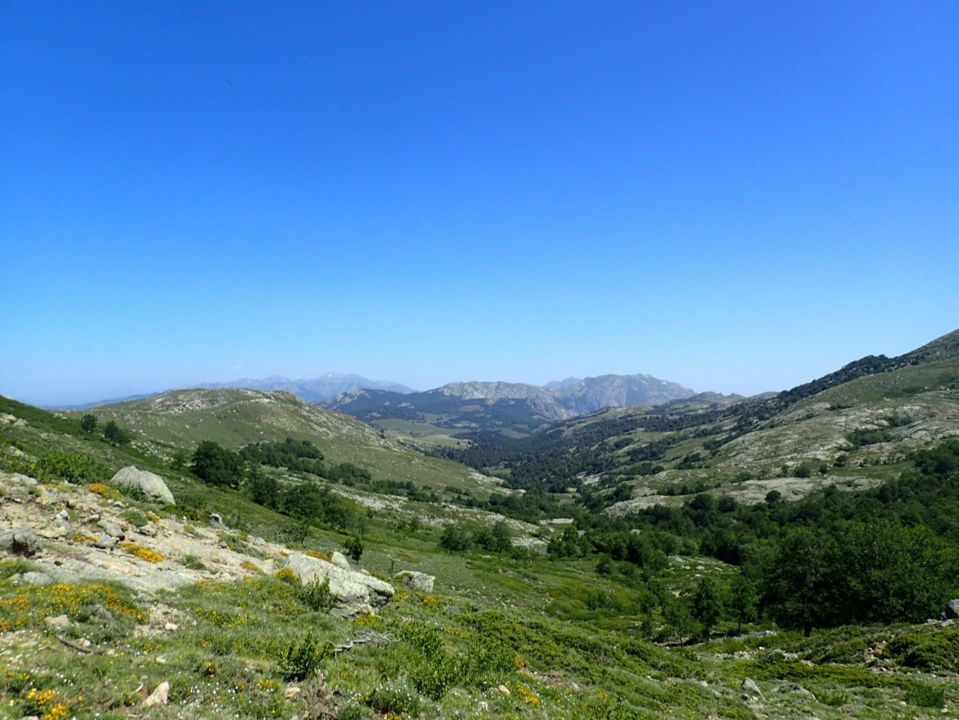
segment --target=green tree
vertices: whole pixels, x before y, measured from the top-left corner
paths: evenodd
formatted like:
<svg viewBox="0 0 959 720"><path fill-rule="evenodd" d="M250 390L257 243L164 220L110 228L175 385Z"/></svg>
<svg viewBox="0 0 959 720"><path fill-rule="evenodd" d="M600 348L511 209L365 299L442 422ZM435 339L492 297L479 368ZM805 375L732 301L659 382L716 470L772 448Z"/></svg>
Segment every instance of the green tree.
<svg viewBox="0 0 959 720"><path fill-rule="evenodd" d="M170 467L174 470L180 470L185 467L190 460L190 456L184 449L180 448L175 451L170 462Z"/></svg>
<svg viewBox="0 0 959 720"><path fill-rule="evenodd" d="M801 627L808 638L814 626L826 625L830 613L828 581L832 548L831 538L823 531L806 528L800 528L789 533L781 542L764 576L764 603L768 605L777 622L787 627Z"/></svg>
<svg viewBox="0 0 959 720"><path fill-rule="evenodd" d="M192 472L206 484L221 487L238 488L244 476L244 462L238 454L224 448L214 441L205 440L200 442L192 457L191 468Z"/></svg>
<svg viewBox="0 0 959 720"><path fill-rule="evenodd" d="M676 597L667 592L662 597L661 606L666 623L672 630L672 635L680 640L694 632L694 622L687 599L682 597Z"/></svg>
<svg viewBox="0 0 959 720"><path fill-rule="evenodd" d="M347 540L345 544L345 548L350 558L358 564L363 553L364 548L362 542L359 537L353 536Z"/></svg>
<svg viewBox="0 0 959 720"><path fill-rule="evenodd" d="M512 546L512 534L506 522L501 520L497 522L491 527L486 525L477 532L474 539L477 545L490 552L507 552Z"/></svg>
<svg viewBox="0 0 959 720"><path fill-rule="evenodd" d="M325 509L331 501L331 495L329 489L321 486L312 481L306 481L292 487L284 493L282 503L284 511L291 516L304 521L311 522L318 520L322 517Z"/></svg>
<svg viewBox="0 0 959 720"><path fill-rule="evenodd" d="M96 429L98 421L97 417L91 414L84 414L80 421L80 427L83 432L90 434L92 434Z"/></svg>
<svg viewBox="0 0 959 720"><path fill-rule="evenodd" d="M440 538L440 547L451 554L455 552L465 552L469 549L471 542L469 534L462 528L456 525L450 524L445 527Z"/></svg>
<svg viewBox="0 0 959 720"><path fill-rule="evenodd" d="M104 426L103 435L112 445L121 446L130 444L132 436L128 431L122 428L113 420L109 420Z"/></svg>
<svg viewBox="0 0 959 720"><path fill-rule="evenodd" d="M691 609L693 617L703 625L704 636L708 638L711 630L722 616L724 607L723 598L721 592L713 579L706 577L701 577L698 582Z"/></svg>
<svg viewBox="0 0 959 720"><path fill-rule="evenodd" d="M729 603L730 609L738 624L737 631L741 631L743 622L753 622L757 616L758 595L754 585L741 569L733 579L730 586Z"/></svg>
<svg viewBox="0 0 959 720"><path fill-rule="evenodd" d="M265 473L259 465L249 464L246 471L246 487L253 502L275 510L279 508L280 498L280 486L276 479Z"/></svg>

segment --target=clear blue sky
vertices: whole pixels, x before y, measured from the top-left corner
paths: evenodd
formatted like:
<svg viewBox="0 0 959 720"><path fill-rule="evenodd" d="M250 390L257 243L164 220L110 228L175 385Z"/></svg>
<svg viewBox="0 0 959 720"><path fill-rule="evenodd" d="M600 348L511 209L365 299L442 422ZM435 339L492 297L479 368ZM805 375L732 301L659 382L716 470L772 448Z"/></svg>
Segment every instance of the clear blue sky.
<svg viewBox="0 0 959 720"><path fill-rule="evenodd" d="M890 2L392 2L49 2L6 0L0 12L0 393L37 404L76 402L242 377L312 377L334 369L429 389L454 380L545 381L610 373L647 373L700 389L749 394L795 386L867 354L902 354L959 326L959 3L949 0Z"/></svg>

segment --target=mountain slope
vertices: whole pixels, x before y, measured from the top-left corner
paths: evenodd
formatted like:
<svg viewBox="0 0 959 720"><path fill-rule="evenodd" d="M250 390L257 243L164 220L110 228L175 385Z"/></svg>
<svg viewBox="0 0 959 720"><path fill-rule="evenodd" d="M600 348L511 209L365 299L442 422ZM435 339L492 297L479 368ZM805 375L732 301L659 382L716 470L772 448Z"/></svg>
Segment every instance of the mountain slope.
<svg viewBox="0 0 959 720"><path fill-rule="evenodd" d="M599 489L629 482L635 507L670 501L670 497L717 488L750 502L761 501L771 489L795 497L827 483L849 488L869 486L894 475L908 453L959 434L959 332L954 332L900 357L868 356L823 377L774 396L740 399L703 396L652 407L616 408L578 417L522 440L513 441L487 434L474 435L471 448L445 451L446 456L508 477L507 483L515 487L563 489L577 481Z"/></svg>
<svg viewBox="0 0 959 720"><path fill-rule="evenodd" d="M105 420L112 419L154 442L191 451L200 440L213 440L230 449L237 449L250 442L279 441L287 437L314 441L332 463L351 463L369 469L375 478L442 487L448 484L474 487L485 480L477 473L455 463L428 456L404 446L352 417L313 406L288 393L224 388L171 391L146 399L98 407L89 412Z"/></svg>

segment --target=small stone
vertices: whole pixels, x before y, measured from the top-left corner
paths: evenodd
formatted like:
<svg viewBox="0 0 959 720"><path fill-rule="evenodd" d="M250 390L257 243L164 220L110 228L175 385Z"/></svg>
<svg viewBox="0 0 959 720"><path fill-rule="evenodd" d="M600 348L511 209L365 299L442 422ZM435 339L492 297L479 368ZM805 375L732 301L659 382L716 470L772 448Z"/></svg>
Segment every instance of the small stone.
<svg viewBox="0 0 959 720"><path fill-rule="evenodd" d="M336 566L346 570L350 570L351 569L348 561L346 557L341 553L335 550L331 555L331 563Z"/></svg>
<svg viewBox="0 0 959 720"><path fill-rule="evenodd" d="M64 614L57 616L49 616L43 619L46 626L63 629L67 628L72 624L68 616Z"/></svg>
<svg viewBox="0 0 959 720"><path fill-rule="evenodd" d="M285 698L288 699L292 698L300 694L301 691L300 687L292 686L285 689L284 694Z"/></svg>
<svg viewBox="0 0 959 720"><path fill-rule="evenodd" d="M151 707L168 704L169 682L164 681L155 689L151 695L144 700L143 705L145 707Z"/></svg>
<svg viewBox="0 0 959 720"><path fill-rule="evenodd" d="M157 533L157 529L149 524L138 529L138 532L142 535L150 537L156 537Z"/></svg>
<svg viewBox="0 0 959 720"><path fill-rule="evenodd" d="M114 548L118 542L118 538L108 535L104 535L96 540L94 544L96 548L109 550Z"/></svg>
<svg viewBox="0 0 959 720"><path fill-rule="evenodd" d="M168 631L174 631L178 629L178 624L170 622L166 622L164 626L164 629Z"/></svg>
<svg viewBox="0 0 959 720"><path fill-rule="evenodd" d="M154 661L158 664L164 665L167 664L167 659L163 656L157 656Z"/></svg>
<svg viewBox="0 0 959 720"><path fill-rule="evenodd" d="M511 694L510 690L504 685L500 684L497 688L498 693L499 692L505 696L510 696Z"/></svg>

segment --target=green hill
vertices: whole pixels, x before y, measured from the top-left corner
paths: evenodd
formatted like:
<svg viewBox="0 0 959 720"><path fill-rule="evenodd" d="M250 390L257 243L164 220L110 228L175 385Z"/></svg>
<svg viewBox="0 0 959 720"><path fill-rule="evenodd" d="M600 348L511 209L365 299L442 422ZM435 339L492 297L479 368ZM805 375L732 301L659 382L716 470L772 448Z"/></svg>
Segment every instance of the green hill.
<svg viewBox="0 0 959 720"><path fill-rule="evenodd" d="M251 442L280 441L287 437L314 441L332 463L351 463L366 468L378 479L414 483L434 488L482 486L493 482L459 464L425 455L347 415L322 409L301 400L290 393L221 388L215 389L172 391L144 399L97 407L86 411L66 414L76 418L88 412L104 420L112 419L133 430L142 442L162 455L169 456L177 448L192 451L201 440L212 440L234 451Z"/></svg>

